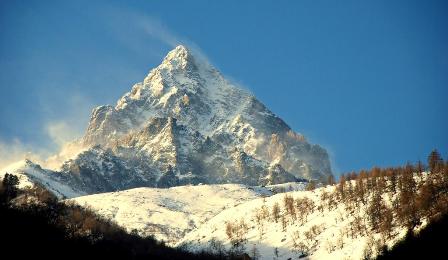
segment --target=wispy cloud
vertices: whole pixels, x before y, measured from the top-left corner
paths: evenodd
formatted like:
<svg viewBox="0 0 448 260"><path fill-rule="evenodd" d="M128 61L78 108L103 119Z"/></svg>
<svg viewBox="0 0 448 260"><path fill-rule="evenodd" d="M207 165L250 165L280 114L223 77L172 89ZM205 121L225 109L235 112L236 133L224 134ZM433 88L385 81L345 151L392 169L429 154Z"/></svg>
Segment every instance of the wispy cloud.
<svg viewBox="0 0 448 260"><path fill-rule="evenodd" d="M20 160L27 159L46 167L52 168L56 168L65 161L84 149L77 144L71 142L81 137L86 127L90 112L94 106L90 100L84 96L78 93L68 95L70 96L66 98L65 107L59 107L58 117L50 116L42 118L42 130L46 139L42 142L24 143L21 139L17 137L10 140L0 140L0 169L4 168L10 164ZM53 114L50 111L56 108L49 106L43 110L48 110L47 115Z"/></svg>
<svg viewBox="0 0 448 260"><path fill-rule="evenodd" d="M23 143L18 139L14 139L10 141L0 140L0 169L2 169L14 162L25 159L29 159L38 162L42 162L46 155L48 151L42 150Z"/></svg>
<svg viewBox="0 0 448 260"><path fill-rule="evenodd" d="M45 150L49 150L51 152L46 154L45 159L40 162L46 167L52 169L57 169L65 161L72 158L85 149L79 142L74 142L78 139L81 138L87 126L90 113L93 107L95 106L90 99L79 93L74 93L68 98L64 109L65 113L60 117L45 121L43 125L43 130L50 141ZM48 156L49 153L52 156Z"/></svg>
<svg viewBox="0 0 448 260"><path fill-rule="evenodd" d="M115 41L120 42L124 47L140 56L151 56L154 58L160 58L167 46L173 48L180 44L185 44L187 41L170 30L166 24L156 17L146 14L136 10L122 7L118 8L114 6L108 6L106 10L100 14L100 17L96 20L101 23L105 30L106 30L113 35Z"/></svg>
<svg viewBox="0 0 448 260"><path fill-rule="evenodd" d="M166 47L173 48L181 44L187 46L198 56L207 60L208 59L204 53L196 43L190 39L180 35L174 31L158 17L132 9L117 8L112 6L110 6L104 14L105 16L103 20L110 31L114 33L116 40L122 42L131 49L141 54L146 53L151 53L155 56L165 55Z"/></svg>
<svg viewBox="0 0 448 260"><path fill-rule="evenodd" d="M136 15L136 25L143 29L148 36L158 40L164 43L173 48L178 45L186 41L182 40L179 36L176 35L164 25L161 21L154 18L150 16L144 15Z"/></svg>
<svg viewBox="0 0 448 260"><path fill-rule="evenodd" d="M51 117L43 120L43 130L50 141L51 139L52 144L59 148L67 142L75 139L81 137L86 128L91 111L95 106L94 102L89 98L78 92L75 92L66 97L65 106L59 109L63 110L58 117ZM55 109L53 106L51 109Z"/></svg>
<svg viewBox="0 0 448 260"><path fill-rule="evenodd" d="M46 132L53 142L60 146L73 139L78 136L79 132L71 126L70 126L68 121L58 121L54 122L50 122L46 127Z"/></svg>

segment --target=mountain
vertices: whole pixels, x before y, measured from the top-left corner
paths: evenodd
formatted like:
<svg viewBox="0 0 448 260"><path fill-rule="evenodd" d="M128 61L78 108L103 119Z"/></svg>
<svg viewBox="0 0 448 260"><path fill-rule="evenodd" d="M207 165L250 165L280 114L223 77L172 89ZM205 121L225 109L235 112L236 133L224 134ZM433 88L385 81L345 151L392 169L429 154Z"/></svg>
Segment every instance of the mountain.
<svg viewBox="0 0 448 260"><path fill-rule="evenodd" d="M238 183L249 185L267 185L295 181L299 179L322 179L332 173L327 152L319 146L308 143L302 135L295 132L281 119L273 113L247 91L239 88L224 78L221 73L200 56L183 46L178 46L167 55L159 66L151 70L148 76L120 98L115 106L105 105L93 109L86 133L82 138L73 142L73 146L83 147L82 152L64 163L57 171L45 171L53 180L53 175L74 189L88 194L142 187L170 187L180 185L205 183L209 184Z"/></svg>
<svg viewBox="0 0 448 260"><path fill-rule="evenodd" d="M197 228L224 210L254 199L272 195L271 191L267 188L253 187L237 184L225 184L221 185L193 185L165 188L138 188L115 192L90 195L78 197L70 200L93 210L102 216L125 228L128 232L135 231L142 236L150 235L171 245L175 244L189 232Z"/></svg>

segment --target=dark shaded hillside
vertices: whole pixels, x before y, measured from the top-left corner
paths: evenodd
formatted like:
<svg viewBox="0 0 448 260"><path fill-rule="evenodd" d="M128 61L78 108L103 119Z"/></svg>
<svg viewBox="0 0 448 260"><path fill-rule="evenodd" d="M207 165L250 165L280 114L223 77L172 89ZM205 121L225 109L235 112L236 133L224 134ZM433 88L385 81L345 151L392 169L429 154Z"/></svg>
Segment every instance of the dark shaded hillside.
<svg viewBox="0 0 448 260"><path fill-rule="evenodd" d="M67 205L57 201L47 192L39 187L23 191L15 189L16 179L8 174L0 185L0 234L1 238L0 251L0 259L44 259L216 259L210 254L195 254L168 247L152 238L142 238L136 235L127 233L119 227L98 217L94 213L74 205Z"/></svg>
<svg viewBox="0 0 448 260"><path fill-rule="evenodd" d="M404 240L395 245L392 249L385 251L382 255L377 258L378 260L399 259L439 259L446 258L447 250L446 245L447 247L448 221L448 215L444 215L440 220L434 221L431 223L417 235L409 233Z"/></svg>

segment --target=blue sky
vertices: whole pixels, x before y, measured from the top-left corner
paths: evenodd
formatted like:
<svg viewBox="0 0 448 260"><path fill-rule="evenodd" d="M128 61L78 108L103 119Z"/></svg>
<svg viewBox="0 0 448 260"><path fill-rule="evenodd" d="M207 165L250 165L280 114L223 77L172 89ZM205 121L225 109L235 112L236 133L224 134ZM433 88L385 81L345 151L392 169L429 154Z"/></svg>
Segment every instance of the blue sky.
<svg viewBox="0 0 448 260"><path fill-rule="evenodd" d="M249 89L274 112L286 121L293 129L306 135L310 141L321 144L331 152L335 172L343 172L376 166L400 165L409 161L424 160L431 149L438 148L445 158L448 154L447 98L448 94L448 5L445 1L229 1L219 3L206 1L9 1L2 0L0 6L0 154L18 154L24 151L51 152L68 139L79 136L85 128L92 107L102 104L112 104L135 83L141 81L151 68L157 65L163 57L175 44L182 43L200 49L226 76Z"/></svg>

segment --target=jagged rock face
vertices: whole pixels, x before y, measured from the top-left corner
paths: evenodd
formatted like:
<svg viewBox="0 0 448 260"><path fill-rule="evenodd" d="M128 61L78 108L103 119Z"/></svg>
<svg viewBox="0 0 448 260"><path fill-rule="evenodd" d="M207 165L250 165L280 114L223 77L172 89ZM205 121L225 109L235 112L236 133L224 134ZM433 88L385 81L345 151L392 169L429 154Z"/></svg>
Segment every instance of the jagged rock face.
<svg viewBox="0 0 448 260"><path fill-rule="evenodd" d="M88 194L121 190L145 186L151 186L155 181L155 175L151 172L148 164L137 160L124 160L113 153L110 149L104 150L99 146L96 146L78 155L75 159L65 162L61 168L60 176L63 178L63 182L76 189L88 193Z"/></svg>
<svg viewBox="0 0 448 260"><path fill-rule="evenodd" d="M302 135L296 133L282 120L270 111L250 93L231 84L212 66L205 61L192 55L191 51L182 46L178 46L166 56L161 65L151 71L143 82L135 84L130 92L125 94L118 102L116 106L100 106L93 110L87 132L81 141L87 146L100 146L107 149L126 165L132 165L141 172L133 174L145 180L145 184L152 182L153 186L169 186L173 184L198 183L221 183L236 182L248 184L258 184L277 183L294 180L294 178L322 178L331 173L329 160L326 151L318 145L309 144ZM68 172L75 172L77 160L71 162L72 168L63 168ZM96 169L90 169L92 175ZM158 185L159 179L163 182Z"/></svg>
<svg viewBox="0 0 448 260"><path fill-rule="evenodd" d="M331 173L329 160L326 151L318 145L309 144L302 135L295 133L287 124L268 109L251 94L227 81L215 68L202 59L192 55L191 51L182 46L178 46L167 55L161 64L150 72L143 82L135 84L130 92L125 94L117 103L115 107L109 105L97 107L93 110L87 130L83 138L77 142L89 148L73 159L65 162L58 173L58 178L85 193L94 193L146 186L167 187L186 184L209 183L241 183L251 185L274 184L293 181L299 178L322 178Z"/></svg>

